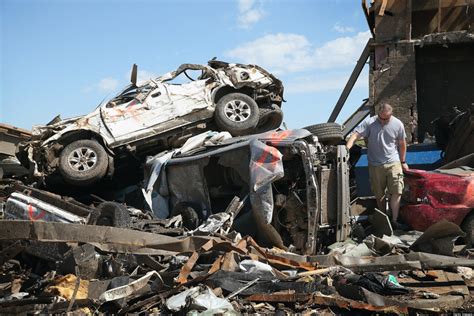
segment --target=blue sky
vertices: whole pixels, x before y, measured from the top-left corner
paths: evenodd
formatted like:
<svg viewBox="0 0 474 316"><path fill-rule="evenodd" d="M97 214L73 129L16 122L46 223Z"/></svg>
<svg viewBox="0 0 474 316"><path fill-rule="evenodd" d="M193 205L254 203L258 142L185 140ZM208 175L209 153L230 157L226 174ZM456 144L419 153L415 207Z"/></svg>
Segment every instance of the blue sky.
<svg viewBox="0 0 474 316"><path fill-rule="evenodd" d="M0 0L1 67L0 90L0 122L30 129L33 124L45 124L58 114L63 118L85 114L93 110L102 99L110 97L128 83L131 65L137 62L140 77L156 76L173 70L182 63L205 63L213 57L230 62L256 63L272 72L284 82L286 102L283 106L286 124L291 128L326 122L370 34L359 1L349 0L216 0L198 1L184 0L164 1L140 0L136 1L104 0ZM359 80L338 120L343 122L368 95L367 68Z"/></svg>

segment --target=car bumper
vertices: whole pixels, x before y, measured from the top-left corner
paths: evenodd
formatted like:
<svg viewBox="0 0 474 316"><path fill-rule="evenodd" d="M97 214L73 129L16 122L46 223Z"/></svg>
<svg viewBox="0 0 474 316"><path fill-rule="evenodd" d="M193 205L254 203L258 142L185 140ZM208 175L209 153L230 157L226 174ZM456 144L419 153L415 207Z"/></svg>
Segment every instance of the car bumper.
<svg viewBox="0 0 474 316"><path fill-rule="evenodd" d="M444 219L452 222L460 226L465 217L470 211L470 209L465 207L459 207L435 208L428 204L417 204L415 205L406 205L401 208L400 215L403 220L413 229L420 231L424 231L432 225Z"/></svg>

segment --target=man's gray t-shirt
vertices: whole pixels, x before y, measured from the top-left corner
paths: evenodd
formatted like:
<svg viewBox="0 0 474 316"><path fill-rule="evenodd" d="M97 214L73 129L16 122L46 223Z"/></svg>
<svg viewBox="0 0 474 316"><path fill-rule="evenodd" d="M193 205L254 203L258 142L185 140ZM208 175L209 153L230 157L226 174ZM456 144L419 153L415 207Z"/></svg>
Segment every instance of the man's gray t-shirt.
<svg viewBox="0 0 474 316"><path fill-rule="evenodd" d="M394 116L392 116L387 124L382 125L377 115L365 119L355 130L355 132L359 133L362 137L367 138L368 154L368 160L370 165L381 165L399 162L398 144L400 140L404 140L406 137L405 130L402 122Z"/></svg>

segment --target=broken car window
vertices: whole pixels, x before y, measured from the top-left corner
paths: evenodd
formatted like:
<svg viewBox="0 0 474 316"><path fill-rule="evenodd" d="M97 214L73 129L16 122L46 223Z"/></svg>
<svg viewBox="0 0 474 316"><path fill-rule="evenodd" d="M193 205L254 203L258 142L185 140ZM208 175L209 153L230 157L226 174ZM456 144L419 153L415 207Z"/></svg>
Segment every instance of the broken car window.
<svg viewBox="0 0 474 316"><path fill-rule="evenodd" d="M108 108L112 108L124 104L128 103L135 99L142 102L146 97L153 89L149 83L145 85L140 87L132 86L129 87L123 91L116 97L111 100L106 106Z"/></svg>

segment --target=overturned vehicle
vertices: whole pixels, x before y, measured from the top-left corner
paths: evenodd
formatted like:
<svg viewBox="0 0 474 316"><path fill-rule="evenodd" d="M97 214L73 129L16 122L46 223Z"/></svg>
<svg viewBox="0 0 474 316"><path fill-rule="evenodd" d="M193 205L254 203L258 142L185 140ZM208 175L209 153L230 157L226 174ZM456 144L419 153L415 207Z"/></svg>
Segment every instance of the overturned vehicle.
<svg viewBox="0 0 474 316"><path fill-rule="evenodd" d="M209 132L203 137L199 135L192 138L179 150L161 153L147 161L144 187L145 199L157 218L166 218L181 215L185 227L192 230L213 215L223 213L235 197L244 202L243 208L233 222L233 228L242 234L255 237L259 243L268 246L275 246L301 253L316 254L324 250L323 246L347 238L350 227L349 203L350 205L348 154L344 145L324 145L319 142L317 137L305 129L269 132L257 135L227 138L220 133Z"/></svg>
<svg viewBox="0 0 474 316"><path fill-rule="evenodd" d="M45 126L34 127L32 140L19 145L18 159L37 177L47 177L53 175L60 175L64 181L72 185L83 186L92 184L125 168L130 160L143 161L145 156L157 153L165 149L182 145L188 138L209 129L226 131L235 136L263 132L279 127L283 118L281 107L283 100L283 87L281 81L260 67L253 65L231 64L211 59L207 65L183 64L177 70L157 78L137 83L137 66L132 69L131 84L116 96L109 100L103 102L90 114L66 120L55 119ZM196 71L200 74L194 79L191 73Z"/></svg>

